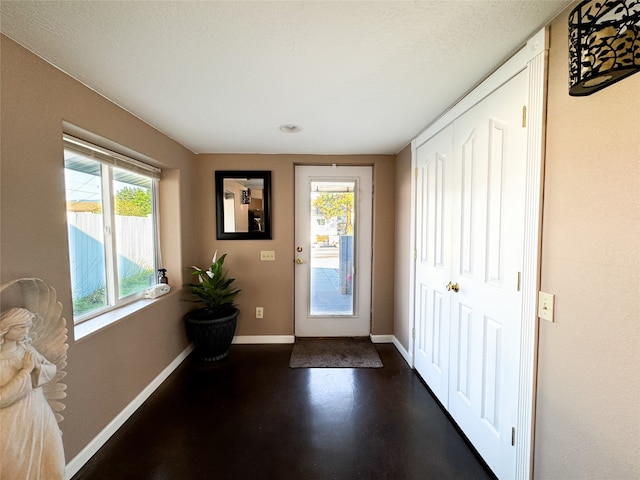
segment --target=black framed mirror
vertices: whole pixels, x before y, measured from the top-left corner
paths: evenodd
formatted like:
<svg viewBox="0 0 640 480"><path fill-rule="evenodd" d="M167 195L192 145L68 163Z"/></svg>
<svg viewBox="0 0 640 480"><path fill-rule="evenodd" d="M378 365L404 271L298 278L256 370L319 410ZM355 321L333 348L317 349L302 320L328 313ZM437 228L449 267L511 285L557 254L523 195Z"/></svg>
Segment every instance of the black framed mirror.
<svg viewBox="0 0 640 480"><path fill-rule="evenodd" d="M238 240L271 239L271 171L252 171L234 170L232 171L215 171L216 222L217 240Z"/></svg>

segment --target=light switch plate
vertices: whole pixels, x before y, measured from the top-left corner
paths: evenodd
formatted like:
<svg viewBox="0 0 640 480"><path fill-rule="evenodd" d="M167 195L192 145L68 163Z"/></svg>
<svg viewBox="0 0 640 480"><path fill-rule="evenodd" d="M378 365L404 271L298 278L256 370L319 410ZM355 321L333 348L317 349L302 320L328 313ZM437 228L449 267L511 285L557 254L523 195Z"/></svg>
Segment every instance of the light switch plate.
<svg viewBox="0 0 640 480"><path fill-rule="evenodd" d="M554 306L555 296L551 294L540 291L538 299L538 316L550 322L554 322Z"/></svg>
<svg viewBox="0 0 640 480"><path fill-rule="evenodd" d="M260 260L263 261L275 261L275 251L261 251L260 254Z"/></svg>

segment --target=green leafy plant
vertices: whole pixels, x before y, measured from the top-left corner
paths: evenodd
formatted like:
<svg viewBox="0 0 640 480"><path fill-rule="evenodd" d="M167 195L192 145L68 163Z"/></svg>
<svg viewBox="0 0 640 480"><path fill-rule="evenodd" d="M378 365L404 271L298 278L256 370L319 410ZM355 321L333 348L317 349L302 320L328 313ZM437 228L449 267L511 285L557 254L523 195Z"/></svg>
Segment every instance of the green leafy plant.
<svg viewBox="0 0 640 480"><path fill-rule="evenodd" d="M146 189L135 187L125 187L116 192L115 203L115 209L116 215L127 216L135 216L146 217L152 213L152 204L151 189Z"/></svg>
<svg viewBox="0 0 640 480"><path fill-rule="evenodd" d="M235 298L242 291L233 286L234 278L227 278L227 271L222 267L227 254L223 254L218 260L216 251L212 259L212 263L209 269L205 271L195 266L191 267L193 270L192 274L198 278L198 283L189 283L184 286L189 288L191 293L195 298L193 302L205 304L205 309L213 316L217 318L229 315L233 312Z"/></svg>

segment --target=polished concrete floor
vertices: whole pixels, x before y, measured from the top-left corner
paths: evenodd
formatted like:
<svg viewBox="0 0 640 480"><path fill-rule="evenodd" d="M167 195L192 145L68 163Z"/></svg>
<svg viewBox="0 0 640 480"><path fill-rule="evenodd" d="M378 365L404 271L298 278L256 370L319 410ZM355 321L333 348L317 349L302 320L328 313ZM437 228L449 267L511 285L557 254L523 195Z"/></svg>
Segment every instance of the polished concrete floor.
<svg viewBox="0 0 640 480"><path fill-rule="evenodd" d="M359 479L487 479L492 478L415 373L407 365L392 344L378 344L377 348L385 367L376 369L292 369L288 366L292 345L232 345L228 359L206 365L189 357L129 420L77 474L73 480L128 479L146 480L255 479L344 480Z"/></svg>

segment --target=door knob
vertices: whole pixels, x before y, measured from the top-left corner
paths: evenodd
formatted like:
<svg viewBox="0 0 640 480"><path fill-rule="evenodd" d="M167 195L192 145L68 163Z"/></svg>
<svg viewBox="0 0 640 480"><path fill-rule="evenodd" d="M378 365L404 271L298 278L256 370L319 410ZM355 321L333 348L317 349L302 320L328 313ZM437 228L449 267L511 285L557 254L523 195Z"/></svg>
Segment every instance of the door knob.
<svg viewBox="0 0 640 480"><path fill-rule="evenodd" d="M450 281L446 286L447 291L450 291L459 292L459 286L457 283L453 282Z"/></svg>
<svg viewBox="0 0 640 480"><path fill-rule="evenodd" d="M297 258L296 261L297 264L301 264L303 263L303 259L299 258Z"/></svg>

